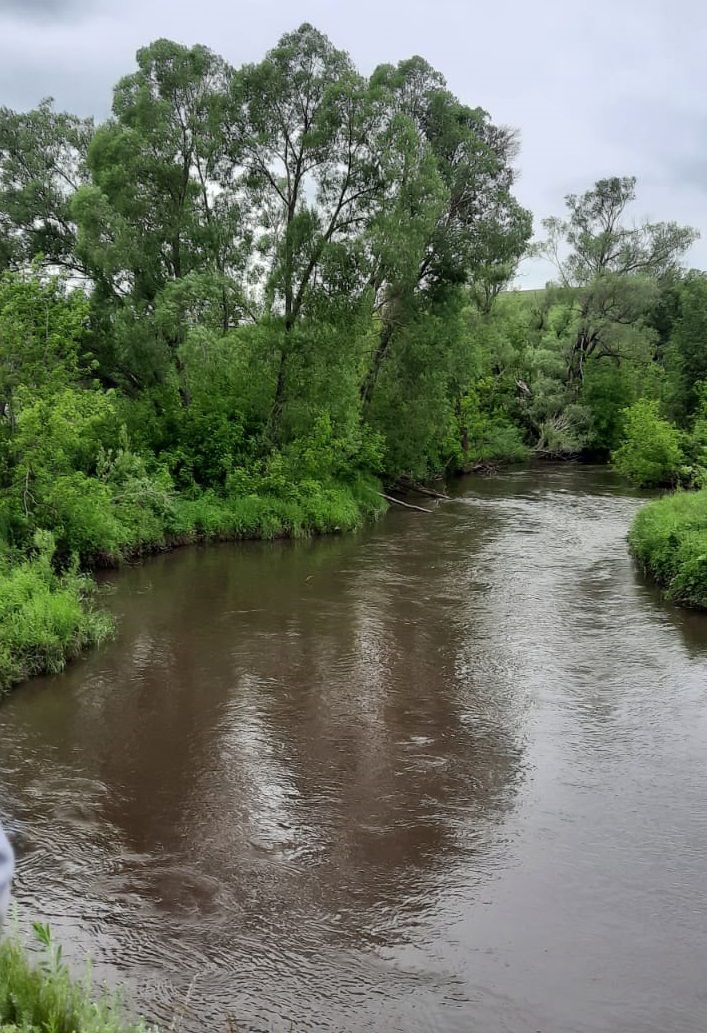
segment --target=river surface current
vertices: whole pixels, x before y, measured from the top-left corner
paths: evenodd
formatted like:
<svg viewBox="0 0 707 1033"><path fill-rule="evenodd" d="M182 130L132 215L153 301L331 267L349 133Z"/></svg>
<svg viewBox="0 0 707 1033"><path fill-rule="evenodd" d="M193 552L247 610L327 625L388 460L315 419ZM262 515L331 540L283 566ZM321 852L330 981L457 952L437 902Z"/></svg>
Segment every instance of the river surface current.
<svg viewBox="0 0 707 1033"><path fill-rule="evenodd" d="M466 480L430 515L398 510L360 535L298 543L257 543L186 549L108 576L104 601L120 621L117 640L72 665L64 675L24 685L0 705L0 810L16 840L20 861L16 891L20 920L47 919L74 964L90 952L98 980L126 984L130 999L152 1019L183 1030L469 1033L703 1033L707 1028L707 616L671 609L637 574L626 549L626 532L640 503L604 471L565 466Z"/></svg>

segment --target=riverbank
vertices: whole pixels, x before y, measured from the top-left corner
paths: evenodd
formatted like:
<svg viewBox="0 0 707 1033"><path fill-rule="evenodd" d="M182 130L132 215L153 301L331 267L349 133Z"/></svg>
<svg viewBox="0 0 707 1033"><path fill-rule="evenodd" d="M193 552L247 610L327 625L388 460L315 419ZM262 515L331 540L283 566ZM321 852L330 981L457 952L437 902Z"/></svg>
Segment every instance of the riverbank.
<svg viewBox="0 0 707 1033"><path fill-rule="evenodd" d="M144 1022L131 1023L125 1016L119 1000L104 994L96 995L88 977L83 982L73 979L62 959L61 948L54 944L48 926L36 926L36 934L43 946L43 954L40 964L33 962L24 946L17 939L10 939L0 944L0 1030L15 1033L139 1033L145 1033L148 1029Z"/></svg>
<svg viewBox="0 0 707 1033"><path fill-rule="evenodd" d="M679 492L649 503L635 517L629 536L631 550L645 572L655 579L671 601L688 607L707 609L707 489L695 492Z"/></svg>
<svg viewBox="0 0 707 1033"><path fill-rule="evenodd" d="M73 567L59 574L54 567L55 544L52 534L36 533L34 554L14 565L6 565L0 574L0 694L19 681L41 673L59 673L69 661L88 647L98 644L112 633L112 620L95 607L95 585L87 575L82 575Z"/></svg>
<svg viewBox="0 0 707 1033"><path fill-rule="evenodd" d="M112 632L112 620L96 606L95 585L88 573L78 571L78 556L83 570L111 567L157 552L201 542L304 537L353 531L385 512L386 504L373 480L361 477L349 484L324 484L313 481L291 486L280 495L254 494L228 498L209 491L196 498L172 497L158 514L148 498L141 508L131 499L130 522L120 520L120 507L109 502L100 514L101 522L116 529L114 535L97 534L95 538L83 528L78 549L67 558L66 551L74 536L65 532L59 540L59 566L55 534L45 531L36 531L29 556L6 558L0 568L0 695L21 681L41 673L57 673L84 650L105 640Z"/></svg>

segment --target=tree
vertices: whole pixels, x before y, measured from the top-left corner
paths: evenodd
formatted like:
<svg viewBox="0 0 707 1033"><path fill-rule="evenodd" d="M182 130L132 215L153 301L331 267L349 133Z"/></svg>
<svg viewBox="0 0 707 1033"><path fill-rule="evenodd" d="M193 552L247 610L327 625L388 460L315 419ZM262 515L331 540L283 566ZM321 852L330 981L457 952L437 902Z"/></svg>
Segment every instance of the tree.
<svg viewBox="0 0 707 1033"><path fill-rule="evenodd" d="M79 378L82 368L87 334L89 305L85 294L78 290L68 291L65 280L41 277L35 272L29 275L0 274L0 419L14 431L17 419L16 392L21 388L27 395L49 394Z"/></svg>
<svg viewBox="0 0 707 1033"><path fill-rule="evenodd" d="M375 71L371 83L385 94L390 115L383 139L387 187L384 204L374 226L375 273L373 280L381 322L380 339L362 388L364 402L369 403L398 331L425 310L432 310L450 291L475 284L491 299L508 277L524 250L531 230L531 216L517 204L511 193L514 176L515 137L510 131L494 126L486 112L463 105L447 90L443 77L418 56L393 67L386 64Z"/></svg>
<svg viewBox="0 0 707 1033"><path fill-rule="evenodd" d="M71 211L71 201L76 190L87 181L86 153L94 131L92 120L56 112L48 98L37 109L24 113L0 107L0 266L23 267L40 256L51 265L67 269L73 273L86 274L86 269L76 253L76 227Z"/></svg>
<svg viewBox="0 0 707 1033"><path fill-rule="evenodd" d="M675 376L675 389L674 406L678 419L684 424L701 404L701 384L707 381L707 274L692 271L680 285L678 292L678 312L669 341L668 354L668 363Z"/></svg>
<svg viewBox="0 0 707 1033"><path fill-rule="evenodd" d="M118 310L127 302L134 318L117 317L109 329L113 334L123 329L135 342L132 352L139 348L144 321L153 319L165 291L169 291L168 311L176 314L174 319L163 318L156 327L177 365L185 317L200 289L218 312L218 321L225 330L238 321L242 311L239 292L233 288L243 274L248 236L241 233L240 206L223 170L224 152L222 121L228 71L224 62L203 46L188 47L160 39L137 53L138 70L120 81L114 91L113 118L96 132L87 157L92 182L78 191L71 206L79 225L79 252L90 267L108 303ZM189 279L189 287L175 287Z"/></svg>
<svg viewBox="0 0 707 1033"><path fill-rule="evenodd" d="M373 149L377 111L364 79L356 73L347 54L334 48L328 38L306 23L295 32L284 36L260 64L243 67L232 79L229 114L229 154L236 183L243 187L261 264L264 309L283 322L272 421L275 434L284 406L288 360L293 346L293 327L323 299L347 292L356 303L366 278L359 268L362 259L360 237L382 183L378 156Z"/></svg>
<svg viewBox="0 0 707 1033"><path fill-rule="evenodd" d="M642 319L656 299L660 280L677 269L681 259L698 235L695 230L672 223L642 223L636 227L624 224L627 207L634 201L636 180L632 177L598 180L593 188L581 195L566 196L568 217L543 220L547 238L535 250L555 263L562 285L578 303L577 327L568 356L567 378L580 388L588 358L610 357L618 361L633 355L636 345L640 345L643 328Z"/></svg>

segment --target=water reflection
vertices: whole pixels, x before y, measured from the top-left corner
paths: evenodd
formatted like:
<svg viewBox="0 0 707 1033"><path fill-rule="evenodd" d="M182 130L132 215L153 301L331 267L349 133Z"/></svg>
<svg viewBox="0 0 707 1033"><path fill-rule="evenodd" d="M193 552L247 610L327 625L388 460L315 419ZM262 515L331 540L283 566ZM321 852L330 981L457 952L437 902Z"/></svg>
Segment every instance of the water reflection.
<svg viewBox="0 0 707 1033"><path fill-rule="evenodd" d="M659 1025L634 1025L633 1003L614 1027L594 999L600 943L606 948L605 902L644 915L640 891L614 899L629 867L640 858L642 876L664 908L660 936L683 936L673 964L662 963L657 939L636 968L625 967L622 993L636 998L645 971L682 990L690 1030L693 962L707 935L677 914L673 887L688 896L697 871L691 863L707 836L684 809L707 785L699 735L704 729L705 622L663 607L635 574L622 540L638 500L625 497L608 474L567 468L474 481L430 518L399 512L358 538L185 550L111 577L109 602L122 623L118 641L61 676L24 687L0 708L1 809L11 813L22 856L19 896L25 914L49 916L76 958L87 948L98 958L98 975L127 978L149 1014L170 1020L179 1001L183 1029L237 1017L240 1028L350 1030L528 1030L662 1030ZM659 864L662 839L653 827L665 810L683 852L667 888ZM589 932L581 976L570 947L579 923ZM614 850L618 824L626 831L624 848ZM660 757L671 784L650 768Z"/></svg>

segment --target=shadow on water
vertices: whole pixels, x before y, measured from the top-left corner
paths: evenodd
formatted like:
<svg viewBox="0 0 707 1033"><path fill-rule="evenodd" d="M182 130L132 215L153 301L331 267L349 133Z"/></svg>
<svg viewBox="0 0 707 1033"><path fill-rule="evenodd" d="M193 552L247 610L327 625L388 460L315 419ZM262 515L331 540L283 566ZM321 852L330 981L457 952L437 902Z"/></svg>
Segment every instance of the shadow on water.
<svg viewBox="0 0 707 1033"><path fill-rule="evenodd" d="M23 915L49 917L75 959L89 949L103 978L126 980L149 1015L193 1029L209 1020L221 1028L232 1015L243 1029L401 1030L622 1031L694 1030L701 984L695 960L707 945L706 927L682 918L681 901L698 890L696 859L707 835L689 811L707 785L707 764L700 751L706 684L707 620L667 608L637 575L625 549L625 534L640 499L626 496L608 472L565 467L468 480L430 518L400 511L355 538L188 549L107 577L107 602L121 623L118 640L56 677L25 686L0 707L1 808L10 814L22 857L17 895ZM666 845L656 821L683 847L665 872ZM628 873L639 864L646 884L626 890ZM646 942L631 962L628 940L637 934ZM620 1002L610 993L612 973L621 977Z"/></svg>
<svg viewBox="0 0 707 1033"><path fill-rule="evenodd" d="M111 605L120 622L119 640L58 677L25 687L2 710L3 767L25 854L19 894L32 906L49 911L59 930L119 969L142 969L151 1008L159 1015L169 1014L175 989L211 968L213 977L191 993L192 1005L211 1012L259 1007L283 1021L298 1011L298 983L326 995L336 978L343 992L357 993L383 974L362 972L348 952L407 941L435 903L435 879L445 877L452 856L478 851L497 834L520 774L521 752L509 714L510 699L485 698L483 727L463 719L482 697L471 693L459 664L465 630L453 614L459 601L443 555L430 565L428 530L392 517L391 525L355 539L186 550L112 577ZM255 1003L259 983L292 982L292 996Z"/></svg>

